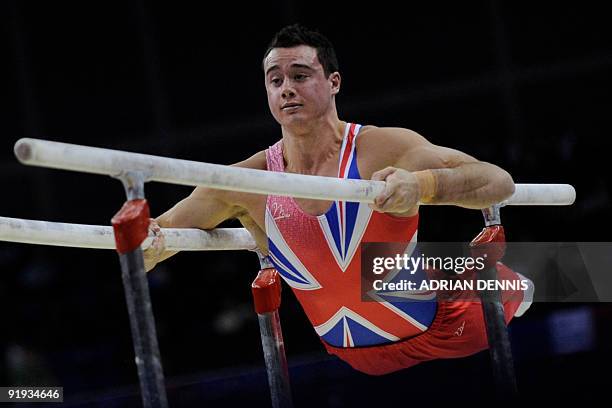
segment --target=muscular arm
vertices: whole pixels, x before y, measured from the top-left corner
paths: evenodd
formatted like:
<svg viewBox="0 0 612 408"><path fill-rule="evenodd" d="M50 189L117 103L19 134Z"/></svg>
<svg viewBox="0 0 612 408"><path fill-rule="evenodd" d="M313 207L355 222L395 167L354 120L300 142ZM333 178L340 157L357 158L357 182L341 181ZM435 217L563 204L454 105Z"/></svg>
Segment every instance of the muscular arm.
<svg viewBox="0 0 612 408"><path fill-rule="evenodd" d="M414 146L406 151L395 163L395 167L409 170L414 169L418 180L427 175L420 172L424 170L430 170L435 178L434 194L426 200L431 204L450 204L468 208L480 209L502 201L514 193L514 183L509 173L497 166L487 162L480 161L462 152L452 149L434 145L421 138Z"/></svg>
<svg viewBox="0 0 612 408"><path fill-rule="evenodd" d="M196 187L190 195L155 219L161 228L195 228L207 230L214 228L225 220L235 218L242 219L246 213L246 209L241 205L240 194L235 192L201 187ZM160 253L158 249L153 246L145 251L145 268L148 272L158 263L176 254L176 251L164 251ZM262 151L244 161L235 164L232 166L265 169L265 153Z"/></svg>
<svg viewBox="0 0 612 408"><path fill-rule="evenodd" d="M389 188L377 198L373 208L388 212L403 212L418 205L418 201L430 204L451 204L467 208L482 209L507 198L514 193L514 183L510 175L501 168L490 163L479 161L473 157L457 150L435 145L416 133L406 129L392 128L376 128L377 136L370 139L380 139L373 149L379 149L378 154L387 155L390 166L374 173L371 179L387 181Z"/></svg>
<svg viewBox="0 0 612 408"><path fill-rule="evenodd" d="M201 187L197 187L187 198L182 200L163 214L156 218L158 225L163 228L188 228L211 229L215 227L225 220L237 217L245 209L228 202L223 191ZM158 263L176 254L176 251L165 251L159 254L152 265L151 258L145 252L145 260L150 262L145 262L148 270L152 268Z"/></svg>

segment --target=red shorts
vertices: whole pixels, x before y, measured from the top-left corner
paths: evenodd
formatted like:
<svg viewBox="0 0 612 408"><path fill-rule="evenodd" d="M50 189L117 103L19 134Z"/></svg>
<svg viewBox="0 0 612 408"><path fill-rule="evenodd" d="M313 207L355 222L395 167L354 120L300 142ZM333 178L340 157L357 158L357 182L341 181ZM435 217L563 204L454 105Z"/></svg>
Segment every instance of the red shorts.
<svg viewBox="0 0 612 408"><path fill-rule="evenodd" d="M476 301L439 301L436 316L430 327L420 335L393 343L377 346L349 348L335 347L323 342L329 354L336 355L357 370L372 375L382 375L413 366L424 361L442 358L457 358L471 355L488 348L488 343L481 303ZM502 291L506 324L510 321L519 307L524 297L523 291ZM502 264L497 264L499 279L518 279L518 275L509 268Z"/></svg>

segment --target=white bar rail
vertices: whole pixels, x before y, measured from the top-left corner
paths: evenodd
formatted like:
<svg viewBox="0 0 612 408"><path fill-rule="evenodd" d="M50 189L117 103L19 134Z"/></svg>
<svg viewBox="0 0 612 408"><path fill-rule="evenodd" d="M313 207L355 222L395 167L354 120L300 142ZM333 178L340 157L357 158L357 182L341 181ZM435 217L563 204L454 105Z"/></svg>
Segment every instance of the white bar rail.
<svg viewBox="0 0 612 408"><path fill-rule="evenodd" d="M116 177L127 171L142 171L148 181L155 181L182 185L199 186L253 193L290 196L302 198L362 202L373 202L374 198L384 189L384 182L380 181L339 179L332 177L313 176L242 168L106 149L27 138L23 138L16 142L14 150L17 157L23 164L98 174L108 175ZM576 192L570 184L517 184L515 194L503 203L503 205L569 205L574 202Z"/></svg>
<svg viewBox="0 0 612 408"><path fill-rule="evenodd" d="M115 242L112 226L74 224L0 217L0 241L71 247L103 249L115 249ZM247 230L243 228L220 228L208 231L192 229L162 228L166 243L166 249L172 251L230 250L252 250L256 248L256 244ZM147 248L150 244L153 237L149 236L142 244L142 248Z"/></svg>

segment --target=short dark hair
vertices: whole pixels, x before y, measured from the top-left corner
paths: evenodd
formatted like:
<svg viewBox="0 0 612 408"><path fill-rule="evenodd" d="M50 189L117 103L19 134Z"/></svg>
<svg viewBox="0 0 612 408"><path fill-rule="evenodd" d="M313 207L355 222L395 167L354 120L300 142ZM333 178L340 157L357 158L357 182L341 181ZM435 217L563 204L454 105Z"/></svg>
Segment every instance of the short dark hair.
<svg viewBox="0 0 612 408"><path fill-rule="evenodd" d="M328 76L332 73L339 71L339 66L336 54L332 43L323 35L317 31L305 27L299 24L295 24L284 27L276 33L269 44L264 56L264 60L273 48L289 48L304 45L312 47L316 49L318 59L324 70L325 75Z"/></svg>

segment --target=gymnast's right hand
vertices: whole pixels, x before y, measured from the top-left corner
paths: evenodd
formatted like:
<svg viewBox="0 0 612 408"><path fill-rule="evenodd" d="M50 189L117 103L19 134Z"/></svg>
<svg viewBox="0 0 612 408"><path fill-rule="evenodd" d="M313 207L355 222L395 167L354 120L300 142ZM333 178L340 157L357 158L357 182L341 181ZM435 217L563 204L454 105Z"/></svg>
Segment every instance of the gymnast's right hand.
<svg viewBox="0 0 612 408"><path fill-rule="evenodd" d="M153 235L154 237L149 247L144 250L143 253L145 270L148 272L154 268L158 262L162 261L162 255L165 251L165 239L163 234L159 225L155 219L151 218L149 226L149 236Z"/></svg>

